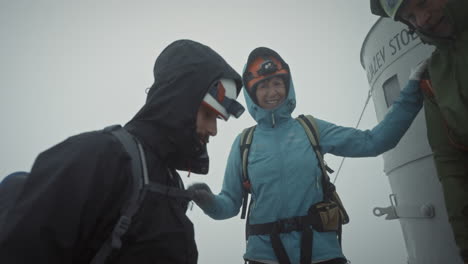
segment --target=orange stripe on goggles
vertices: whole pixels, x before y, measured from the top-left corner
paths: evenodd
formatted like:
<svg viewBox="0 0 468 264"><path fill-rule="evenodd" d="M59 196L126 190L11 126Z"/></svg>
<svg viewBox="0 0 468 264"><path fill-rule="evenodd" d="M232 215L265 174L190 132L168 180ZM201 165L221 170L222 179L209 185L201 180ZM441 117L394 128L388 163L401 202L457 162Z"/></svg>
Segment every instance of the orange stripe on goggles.
<svg viewBox="0 0 468 264"><path fill-rule="evenodd" d="M259 82L263 80L271 77L277 75L289 74L288 69L283 68L281 63L277 58L271 57L258 57L247 67L247 71L244 78L247 85L248 90L252 90L250 89Z"/></svg>

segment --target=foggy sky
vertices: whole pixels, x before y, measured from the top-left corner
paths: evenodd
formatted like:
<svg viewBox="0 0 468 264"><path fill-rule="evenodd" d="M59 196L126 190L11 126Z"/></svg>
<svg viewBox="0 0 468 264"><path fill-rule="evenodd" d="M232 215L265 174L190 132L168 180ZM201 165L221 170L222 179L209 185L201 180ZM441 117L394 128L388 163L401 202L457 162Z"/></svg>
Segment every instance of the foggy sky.
<svg viewBox="0 0 468 264"><path fill-rule="evenodd" d="M293 115L308 114L344 126L354 126L365 103L369 87L359 56L364 38L377 17L370 14L368 1L353 1L341 0L319 1L304 0L296 1L214 1L122 1L62 0L14 1L0 0L0 119L2 123L2 132L0 140L0 179L9 173L18 170L29 170L37 154L72 135L86 131L100 129L108 125L126 123L145 102L145 89L153 83L152 69L156 56L169 44L177 39L186 38L202 42L220 53L239 73L251 50L259 46L265 46L276 50L290 66L297 97L297 106ZM388 195L392 192L382 168L382 157L372 158L346 159L337 182L337 188L352 220L344 228L344 253L353 263L368 264L378 263L383 264L406 263L406 254L398 220L389 221L373 216L372 209L376 206L385 207L389 205ZM223 221L211 220L195 204L188 214L194 224L199 253L199 263L241 263L245 247L244 232L245 223L239 216ZM188 179L185 172L180 172L186 185L195 181L205 181L215 193L220 191L227 157L234 139L243 128L253 125L254 121L247 111L239 120L231 118L228 123L218 121L218 136L210 140L209 151L211 162L210 173L205 176L192 174ZM376 124L375 112L371 101L359 128L370 129ZM342 158L326 155L330 167L337 169ZM239 100L245 104L242 93Z"/></svg>

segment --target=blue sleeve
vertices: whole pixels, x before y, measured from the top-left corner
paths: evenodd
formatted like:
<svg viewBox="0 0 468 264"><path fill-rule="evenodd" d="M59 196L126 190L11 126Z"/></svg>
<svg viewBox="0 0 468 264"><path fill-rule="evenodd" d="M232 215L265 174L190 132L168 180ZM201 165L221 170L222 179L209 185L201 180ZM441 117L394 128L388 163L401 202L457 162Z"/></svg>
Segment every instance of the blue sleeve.
<svg viewBox="0 0 468 264"><path fill-rule="evenodd" d="M372 129L363 131L358 129L347 127L341 127L325 121L317 119L317 121L320 131L321 148L323 153L329 153L340 156L353 157L357 157L376 156L395 147L403 136L422 107L423 97L422 93L419 88L419 82L414 80L410 80L401 92L399 97L393 104L385 116L383 120Z"/></svg>
<svg viewBox="0 0 468 264"><path fill-rule="evenodd" d="M205 213L214 219L220 220L229 218L238 215L242 202L242 193L243 189L242 184L242 169L240 149L240 134L234 141L229 155L226 168L221 192L217 195L215 195L215 202L202 208Z"/></svg>

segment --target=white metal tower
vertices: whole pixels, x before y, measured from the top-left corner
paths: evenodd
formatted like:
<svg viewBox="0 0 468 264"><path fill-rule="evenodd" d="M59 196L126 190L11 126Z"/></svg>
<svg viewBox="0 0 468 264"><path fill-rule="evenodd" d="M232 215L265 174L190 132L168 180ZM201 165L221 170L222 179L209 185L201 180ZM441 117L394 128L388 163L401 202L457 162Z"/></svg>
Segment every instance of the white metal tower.
<svg viewBox="0 0 468 264"><path fill-rule="evenodd" d="M384 172L388 177L393 194L389 194L390 201L388 207L374 207L374 215L379 216L385 216L388 220L399 219L405 241L409 264L438 264L443 263L462 264L448 221L442 190L433 162L432 153L427 141L424 111L422 110L396 148L384 154ZM381 120L408 80L411 68L431 54L433 47L422 43L416 34L409 34L409 30L404 24L395 22L386 18L380 18L373 26L364 41L361 51L361 63L366 71L378 121Z"/></svg>

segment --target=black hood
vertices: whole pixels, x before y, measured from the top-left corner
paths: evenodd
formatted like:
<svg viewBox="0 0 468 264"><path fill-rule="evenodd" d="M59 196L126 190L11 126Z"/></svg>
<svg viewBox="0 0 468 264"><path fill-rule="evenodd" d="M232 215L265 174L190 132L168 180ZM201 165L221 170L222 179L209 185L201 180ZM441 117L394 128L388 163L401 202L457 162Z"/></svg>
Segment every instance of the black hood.
<svg viewBox="0 0 468 264"><path fill-rule="evenodd" d="M180 170L189 170L196 173L204 174L208 173L208 157L206 151L206 147L201 144L196 134L196 118L199 107L211 84L222 78L234 79L236 83L238 96L242 86L241 77L221 56L209 47L191 40L178 40L166 47L156 60L154 67L154 83L149 90L145 104L132 120L127 123L125 127L134 135L148 148L162 159L167 162L170 167Z"/></svg>

